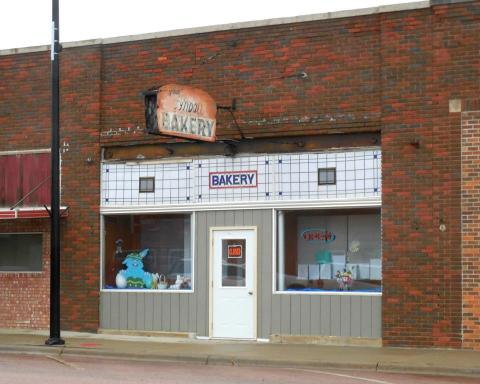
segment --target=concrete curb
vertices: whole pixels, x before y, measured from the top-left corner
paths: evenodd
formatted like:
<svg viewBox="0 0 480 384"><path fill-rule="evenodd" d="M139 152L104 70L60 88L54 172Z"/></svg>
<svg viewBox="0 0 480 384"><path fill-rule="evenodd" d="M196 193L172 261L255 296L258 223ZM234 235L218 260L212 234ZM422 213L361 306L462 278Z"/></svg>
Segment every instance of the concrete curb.
<svg viewBox="0 0 480 384"><path fill-rule="evenodd" d="M480 378L480 368L470 369L472 368L462 368L431 366L427 365L423 366L408 366L400 364L388 363L383 363L379 362L376 371L381 372L400 373L423 374L433 375L450 376L462 376L469 377Z"/></svg>
<svg viewBox="0 0 480 384"><path fill-rule="evenodd" d="M352 362L324 361L312 360L294 361L282 359L263 359L232 356L200 354L196 355L176 354L154 354L119 352L108 350L59 346L55 347L22 345L1 345L0 353L31 355L43 355L89 357L99 357L107 359L115 359L141 361L147 361L180 362L207 365L221 365L263 367L274 367L288 369L330 369L376 371L381 372L453 376L480 377L480 368L462 368L434 366L426 364L409 365L404 363L386 362L379 361L358 363Z"/></svg>

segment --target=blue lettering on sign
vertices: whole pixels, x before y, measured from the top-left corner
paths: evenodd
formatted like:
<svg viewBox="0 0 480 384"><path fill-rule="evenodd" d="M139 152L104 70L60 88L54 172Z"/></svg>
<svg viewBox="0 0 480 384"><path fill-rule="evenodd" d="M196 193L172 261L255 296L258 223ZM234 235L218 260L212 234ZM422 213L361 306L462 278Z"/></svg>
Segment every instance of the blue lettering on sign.
<svg viewBox="0 0 480 384"><path fill-rule="evenodd" d="M210 188L232 188L253 187L257 187L257 171L236 171L234 172L220 172L210 173L209 177L210 181L209 184Z"/></svg>

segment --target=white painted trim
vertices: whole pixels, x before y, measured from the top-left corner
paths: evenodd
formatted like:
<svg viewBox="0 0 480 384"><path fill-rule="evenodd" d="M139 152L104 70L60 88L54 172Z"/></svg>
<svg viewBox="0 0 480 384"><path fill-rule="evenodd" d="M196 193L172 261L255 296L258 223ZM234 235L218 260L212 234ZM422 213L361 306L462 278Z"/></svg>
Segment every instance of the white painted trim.
<svg viewBox="0 0 480 384"><path fill-rule="evenodd" d="M277 227L276 211L279 209L273 209L272 212L272 280L272 295L309 295L332 296L382 296L382 292L372 292L350 291L282 291L278 291L276 288L276 280L277 276L276 273L277 255L276 250L277 246L276 241L277 232L276 225ZM357 206L357 208L369 208L373 206ZM377 207L381 207L381 203ZM300 210L299 208L294 210Z"/></svg>
<svg viewBox="0 0 480 384"><path fill-rule="evenodd" d="M104 281L104 249L105 241L104 236L105 232L104 227L104 215L100 215L100 283L99 281L100 286L99 289L101 293L103 291ZM99 306L100 308L100 304L99 302ZM101 308L98 309L101 310Z"/></svg>
<svg viewBox="0 0 480 384"><path fill-rule="evenodd" d="M17 207L12 210L13 209L2 207L4 208L0 208L0 212L4 212L23 211L44 211L45 209L45 207ZM60 210L65 210L69 207L65 206L60 206ZM45 206L50 209L50 206L48 205Z"/></svg>
<svg viewBox="0 0 480 384"><path fill-rule="evenodd" d="M43 149L34 149L18 150L4 151L0 151L0 156L11 155L31 154L51 153L51 149L49 148L45 148Z"/></svg>
<svg viewBox="0 0 480 384"><path fill-rule="evenodd" d="M209 234L209 278L208 282L209 290L209 339L213 338L213 269L214 247L214 237L213 235L215 231L221 232L224 231L253 231L254 247L253 245L254 262L251 264L254 266L253 277L253 299L254 297L253 325L254 335L253 340L257 339L258 333L258 280L257 276L258 262L258 247L257 226L226 226L222 227L210 227ZM236 338L222 338L220 339L232 340L236 340ZM238 339L241 340L251 340L249 339Z"/></svg>
<svg viewBox="0 0 480 384"><path fill-rule="evenodd" d="M280 276L285 275L285 214L283 210L278 210L276 215L278 222L276 229L276 237L278 245L275 253L276 255L275 260L279 259L278 260L278 275ZM285 279L278 279L278 288L281 292L285 290Z"/></svg>
<svg viewBox="0 0 480 384"><path fill-rule="evenodd" d="M254 289L253 293L254 301L253 327L254 331L254 339L258 338L258 302L259 300L258 295L259 291L258 286L258 271L259 265L258 267L259 260L258 253L258 243L257 226L254 226L253 232L254 242L254 248L253 246L254 251L255 259L253 263L254 267L253 276L253 283Z"/></svg>
<svg viewBox="0 0 480 384"><path fill-rule="evenodd" d="M375 7L357 9L307 15L259 20L190 28L135 35L123 36L108 38L102 38L71 42L62 42L63 49L96 45L100 45L124 43L144 40L157 39L178 36L190 35L232 30L254 28L287 24L326 20L363 16L385 13L430 8L431 6L430 1L417 1L417 2L398 4L386 5ZM40 45L42 46L16 48L0 50L0 56L36 52L50 51L50 45ZM447 3L454 2L449 0Z"/></svg>
<svg viewBox="0 0 480 384"><path fill-rule="evenodd" d="M208 248L208 301L209 305L208 312L208 337L212 339L213 331L213 262L214 244L214 240L213 233L214 227L209 227Z"/></svg>
<svg viewBox="0 0 480 384"><path fill-rule="evenodd" d="M196 257L195 247L196 235L196 212L191 212L190 219L190 229L191 235L190 233L191 241L190 249L191 255L191 288L188 292L194 293L195 291L195 280L196 276L195 269L196 261L195 263Z"/></svg>
<svg viewBox="0 0 480 384"><path fill-rule="evenodd" d="M272 209L273 220L272 225L273 225L272 230L272 253L271 257L272 263L272 294L275 294L277 291L277 241L276 241L278 233L277 232L277 209Z"/></svg>
<svg viewBox="0 0 480 384"><path fill-rule="evenodd" d="M269 208L286 210L290 209L311 208L340 208L381 207L381 197L368 198L325 200L291 200L285 201L281 200L265 201L255 201L237 202L239 201L216 203L197 203L170 205L163 205L113 206L103 206L99 209L101 214L118 214L141 213L156 213L169 212L167 213L181 212L227 210L260 209L269 209Z"/></svg>

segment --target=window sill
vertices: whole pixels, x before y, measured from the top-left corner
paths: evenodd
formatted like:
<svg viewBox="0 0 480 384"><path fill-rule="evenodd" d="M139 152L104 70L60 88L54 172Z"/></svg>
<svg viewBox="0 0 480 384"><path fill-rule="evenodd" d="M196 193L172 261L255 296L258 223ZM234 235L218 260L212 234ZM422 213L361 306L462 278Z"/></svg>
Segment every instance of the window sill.
<svg viewBox="0 0 480 384"><path fill-rule="evenodd" d="M101 288L100 292L111 293L116 293L114 292L123 293L148 293L146 294L155 293L182 293L180 294L194 293L194 290L186 290L154 289L105 289Z"/></svg>
<svg viewBox="0 0 480 384"><path fill-rule="evenodd" d="M273 294L276 295L309 295L330 296L382 296L382 292L373 292L351 291L274 291Z"/></svg>

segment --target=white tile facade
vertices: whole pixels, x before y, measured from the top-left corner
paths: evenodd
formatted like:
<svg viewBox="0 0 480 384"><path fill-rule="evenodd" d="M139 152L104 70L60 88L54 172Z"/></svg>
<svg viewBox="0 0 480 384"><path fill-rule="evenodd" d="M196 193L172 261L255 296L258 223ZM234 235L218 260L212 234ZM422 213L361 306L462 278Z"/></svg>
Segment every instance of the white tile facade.
<svg viewBox="0 0 480 384"><path fill-rule="evenodd" d="M189 161L148 163L102 163L102 181L101 206L108 207L193 204L198 203L250 202L259 201L322 200L373 198L381 196L381 151L374 149L336 152L256 155L229 157L195 158ZM230 174L244 174L248 170L250 175L256 172L256 182L246 186L212 188L210 184L210 174L217 171L219 175ZM318 171L322 168L336 168L336 185L318 185ZM139 193L139 177L155 177L155 193Z"/></svg>

